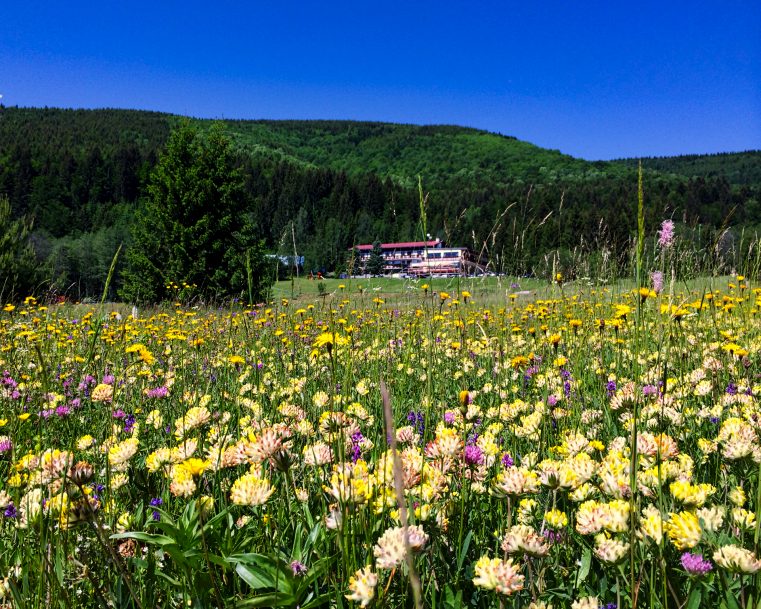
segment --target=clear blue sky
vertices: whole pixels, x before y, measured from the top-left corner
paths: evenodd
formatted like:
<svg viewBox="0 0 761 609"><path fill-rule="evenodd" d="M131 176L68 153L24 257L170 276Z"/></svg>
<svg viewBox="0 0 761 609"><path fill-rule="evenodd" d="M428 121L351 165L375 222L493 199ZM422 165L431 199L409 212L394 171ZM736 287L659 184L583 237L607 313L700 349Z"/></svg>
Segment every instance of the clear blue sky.
<svg viewBox="0 0 761 609"><path fill-rule="evenodd" d="M495 131L589 159L761 149L761 0L621 1L493 1L433 2L299 1L131 1L67 2L3 0L0 4L0 92L6 105L139 108L218 118L329 118L468 125Z"/></svg>

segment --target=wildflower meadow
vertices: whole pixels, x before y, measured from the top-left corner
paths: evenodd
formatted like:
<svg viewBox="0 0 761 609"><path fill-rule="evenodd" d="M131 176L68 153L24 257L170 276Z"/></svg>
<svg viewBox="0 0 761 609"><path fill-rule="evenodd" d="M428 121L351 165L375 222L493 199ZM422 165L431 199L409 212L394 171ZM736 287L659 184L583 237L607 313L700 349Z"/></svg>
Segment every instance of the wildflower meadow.
<svg viewBox="0 0 761 609"><path fill-rule="evenodd" d="M761 483L761 383L758 360L761 343L761 288L742 275L685 283L660 273L648 287L594 286L562 280L528 292L516 284L480 290L478 280L452 284L445 292L415 280L403 294L383 295L343 284L314 298L280 299L256 306L197 307L181 302L154 309L41 303L31 298L0 313L0 607L399 607L650 608L757 607L761 604Z"/></svg>

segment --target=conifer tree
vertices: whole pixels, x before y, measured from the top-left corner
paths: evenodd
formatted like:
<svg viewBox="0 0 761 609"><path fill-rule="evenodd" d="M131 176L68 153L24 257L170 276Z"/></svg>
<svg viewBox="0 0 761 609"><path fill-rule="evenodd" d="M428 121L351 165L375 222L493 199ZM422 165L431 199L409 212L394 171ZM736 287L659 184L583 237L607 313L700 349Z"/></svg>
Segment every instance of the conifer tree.
<svg viewBox="0 0 761 609"><path fill-rule="evenodd" d="M172 133L166 147L150 177L147 200L138 212L133 232L133 243L129 251L122 296L131 302L158 302L170 296L166 285L183 282L195 287L201 295L211 298L245 295L255 299L261 298L272 280L261 241L257 238L244 181L229 141L217 127L204 137L187 124Z"/></svg>
<svg viewBox="0 0 761 609"><path fill-rule="evenodd" d="M367 261L365 268L366 272L373 276L382 275L385 267L385 260L383 256L381 244L378 240L373 243L373 248Z"/></svg>

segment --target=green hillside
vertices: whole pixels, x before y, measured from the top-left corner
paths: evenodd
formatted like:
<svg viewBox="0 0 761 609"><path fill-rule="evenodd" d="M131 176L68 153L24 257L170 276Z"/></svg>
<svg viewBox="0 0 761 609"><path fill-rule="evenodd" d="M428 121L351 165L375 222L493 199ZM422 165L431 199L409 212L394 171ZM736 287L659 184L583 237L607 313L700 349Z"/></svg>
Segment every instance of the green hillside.
<svg viewBox="0 0 761 609"><path fill-rule="evenodd" d="M732 184L741 185L761 184L761 150L741 152L697 155L687 155L668 157L650 157L642 160L644 167L660 172L689 177L723 177ZM622 162L631 165L636 165L638 161L634 159L628 159Z"/></svg>
<svg viewBox="0 0 761 609"><path fill-rule="evenodd" d="M353 175L371 173L390 177L402 184L414 185L417 175L425 176L427 182L438 185L485 180L497 184L525 181L547 181L599 172L600 166L506 136L464 127L437 125L424 126L344 121L225 121L240 148L253 152L273 153L317 167L327 167Z"/></svg>

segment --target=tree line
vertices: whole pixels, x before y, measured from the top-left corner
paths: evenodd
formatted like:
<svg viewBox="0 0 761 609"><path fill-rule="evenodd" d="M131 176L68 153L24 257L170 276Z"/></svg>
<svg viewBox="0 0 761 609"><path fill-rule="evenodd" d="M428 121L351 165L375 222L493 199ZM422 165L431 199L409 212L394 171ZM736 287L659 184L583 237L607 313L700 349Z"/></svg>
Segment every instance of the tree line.
<svg viewBox="0 0 761 609"><path fill-rule="evenodd" d="M253 274L263 252L304 255L307 270L344 271L349 250L357 243L422 239L421 209L425 210L427 231L453 245L465 245L489 257L494 271L525 275L543 273L549 264L573 267L575 258L585 263L584 273L625 273L635 222L636 170L627 163L589 163L501 136L461 128L308 121L211 123L137 111L77 111L0 108L0 193L7 201L7 217L17 222L15 234L38 268L16 292L50 290L78 300L102 294L116 249L124 245L107 294L110 298L163 299L167 282L201 283L212 293L250 295ZM758 230L761 181L753 181L760 157L749 153L737 156L735 166L727 156L682 160L645 171L646 221L653 234L663 218L675 219L686 244L713 252L710 264L737 264L737 247L717 247L717 243L735 243ZM153 229L170 190L165 178L161 199L162 158L183 156L175 147L181 134L185 139L185 165L204 175L188 197L174 202L176 212L204 238L209 250L195 254L193 268L179 264L152 276L153 289L134 290L134 277L150 275L150 265L139 266L134 252L148 252L140 237ZM230 189L222 206L208 188L214 174L217 188ZM426 198L422 209L416 177L421 174ZM678 171L695 172L696 165L705 175L682 175ZM13 280L0 280L6 295ZM208 145L218 156L216 165L209 156Z"/></svg>

